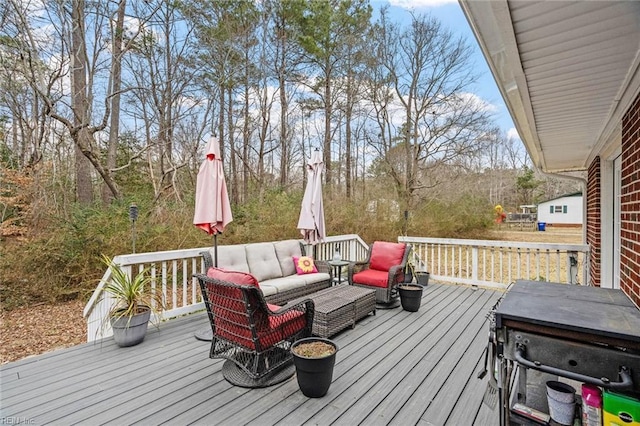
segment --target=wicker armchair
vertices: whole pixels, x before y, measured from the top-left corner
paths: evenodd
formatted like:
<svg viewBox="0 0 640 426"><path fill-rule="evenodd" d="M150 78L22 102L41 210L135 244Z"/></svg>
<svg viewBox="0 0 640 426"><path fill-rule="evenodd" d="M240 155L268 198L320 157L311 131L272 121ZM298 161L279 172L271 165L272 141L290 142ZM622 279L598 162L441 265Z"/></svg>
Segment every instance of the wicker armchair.
<svg viewBox="0 0 640 426"><path fill-rule="evenodd" d="M292 376L295 371L290 350L291 344L298 339L311 335L314 311L313 301L307 300L282 308L266 303L260 289L252 283L236 284L208 276L197 274L201 290L213 332L210 357L226 359L221 371L226 380L235 385L252 388L269 386L280 382ZM220 272L226 274L239 274L253 278L250 274Z"/></svg>
<svg viewBox="0 0 640 426"><path fill-rule="evenodd" d="M367 259L361 262L351 262L348 269L348 274L349 284L376 290L376 301L381 308L398 306L397 293L396 286L404 281L404 272L411 246L404 243L397 243L377 241L372 244Z"/></svg>

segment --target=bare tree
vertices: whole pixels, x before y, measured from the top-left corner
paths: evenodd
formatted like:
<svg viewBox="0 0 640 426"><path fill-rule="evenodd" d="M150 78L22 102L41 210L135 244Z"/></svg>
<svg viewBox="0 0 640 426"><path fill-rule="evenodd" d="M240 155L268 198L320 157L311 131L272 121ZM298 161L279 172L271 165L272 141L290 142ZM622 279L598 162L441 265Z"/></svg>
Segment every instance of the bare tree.
<svg viewBox="0 0 640 426"><path fill-rule="evenodd" d="M120 122L120 105L122 82L122 60L124 36L124 23L126 4L126 0L119 0L117 9L115 22L112 25L112 32L113 36L112 51L113 56L110 75L111 87L110 91L113 95L111 99L111 112L106 160L106 168L111 171L115 169L117 165L117 156ZM108 203L114 195L110 190L108 186L104 184L102 192L102 199L104 203Z"/></svg>
<svg viewBox="0 0 640 426"><path fill-rule="evenodd" d="M267 22L272 30L272 37L265 38L264 49L265 58L270 58L265 65L271 68L278 82L278 99L280 108L279 127L279 140L280 167L279 186L284 189L289 183L289 177L293 156L293 141L291 125L291 112L289 107L294 91L290 88L294 73L301 60L301 53L296 42L295 21L302 14L302 3L290 1L269 0L264 2L265 11L270 17Z"/></svg>
<svg viewBox="0 0 640 426"><path fill-rule="evenodd" d="M363 98L361 94L362 78L367 57L366 49L367 45L365 36L369 31L370 26L371 8L360 4L344 19L343 50L342 58L338 72L342 75L344 83L344 101L342 106L344 114L345 145L344 150L345 190L347 199L352 197L352 164L354 115Z"/></svg>
<svg viewBox="0 0 640 426"><path fill-rule="evenodd" d="M371 139L371 146L376 149L387 164L388 171L393 178L404 209L410 209L425 190L438 184L437 177L429 174L429 170L463 155L467 155L481 148L484 143L489 117L484 104L465 91L475 80L470 61L470 47L461 39L456 39L435 19L423 16L412 15L411 22L407 27L401 28L388 22L387 12L383 10L375 32L378 37L378 60L382 68L375 73L374 102L380 103L374 107L380 136ZM404 162L392 161L389 154L396 147L402 149ZM386 84L392 88L392 94ZM398 115L401 119L398 125Z"/></svg>
<svg viewBox="0 0 640 426"><path fill-rule="evenodd" d="M235 110L236 104L236 92L240 86L240 82L243 78L243 59L245 54L238 43L243 29L240 12L243 8L251 6L246 2L221 2L213 0L191 0L182 5L183 10L193 24L198 42L197 56L199 65L206 68L207 72L201 75L217 93L219 106L217 121L215 125L221 145L221 154L229 171L230 179L229 191L232 204L236 204L240 201L242 187L239 173L246 174L245 170L239 162L236 153L243 152L243 147L236 147L236 126L239 121Z"/></svg>
<svg viewBox="0 0 640 426"><path fill-rule="evenodd" d="M15 0L10 0L0 5L0 112L3 136L1 142L9 152L13 152L14 167L18 169L28 168L40 162L43 156L42 147L49 133L46 105L41 101L37 91L28 82L25 76L31 76L43 86L47 86L51 81L56 79L57 75L52 75L33 49L39 41L32 29L29 19L30 9L35 7L27 2L19 2Z"/></svg>
<svg viewBox="0 0 640 426"><path fill-rule="evenodd" d="M76 183L76 197L82 204L93 201L93 189L91 166L98 173L113 196L117 198L122 195L113 177L111 168L104 160L99 134L106 129L110 117L113 86L105 86L111 67L112 53L108 51L109 41L115 38L108 20L113 13L109 8L110 4L97 2L87 4L84 0L75 0L70 3L57 0L46 1L42 10L49 25L37 29L40 39L34 36L35 29L27 16L35 14L34 10L23 9L24 17L21 21L21 32L26 35L21 76L43 104L47 115L63 125L69 133L75 145ZM23 3L12 0L11 5L17 10Z"/></svg>
<svg viewBox="0 0 640 426"><path fill-rule="evenodd" d="M178 170L189 163L176 159L174 144L174 132L180 120L189 116L206 101L195 94L198 86L192 85L193 77L190 52L191 43L190 38L193 27L184 19L177 4L160 1L157 6L150 4L139 5L138 15L153 14L153 18L143 25L139 39L131 49L127 60L135 81L131 89L136 99L134 106L137 115L143 119L148 149L149 170L153 180L155 199L165 197L182 200L182 196L176 183Z"/></svg>

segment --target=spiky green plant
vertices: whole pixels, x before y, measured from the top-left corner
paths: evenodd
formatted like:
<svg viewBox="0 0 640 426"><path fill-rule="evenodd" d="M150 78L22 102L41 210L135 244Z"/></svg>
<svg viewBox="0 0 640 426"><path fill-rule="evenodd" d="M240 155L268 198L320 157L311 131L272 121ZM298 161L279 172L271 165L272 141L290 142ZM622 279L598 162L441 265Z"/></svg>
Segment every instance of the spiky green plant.
<svg viewBox="0 0 640 426"><path fill-rule="evenodd" d="M102 260L105 265L111 269L111 277L108 283L104 286L102 291L112 296L115 300L108 313L108 318L118 319L124 317L131 317L147 309L151 310L152 314L160 314L164 308L164 302L161 293L150 287L151 278L146 267L132 278L107 256L102 253Z"/></svg>

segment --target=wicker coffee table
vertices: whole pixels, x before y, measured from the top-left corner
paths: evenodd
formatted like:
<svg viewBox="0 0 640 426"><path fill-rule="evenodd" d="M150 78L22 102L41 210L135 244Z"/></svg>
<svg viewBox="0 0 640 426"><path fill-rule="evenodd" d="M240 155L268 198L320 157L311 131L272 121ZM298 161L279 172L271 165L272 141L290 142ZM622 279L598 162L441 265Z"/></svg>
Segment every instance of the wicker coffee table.
<svg viewBox="0 0 640 426"><path fill-rule="evenodd" d="M322 337L329 337L350 326L354 329L356 321L366 316L371 312L375 315L376 306L375 295L376 291L344 284L332 287L317 292L305 297L314 300L315 309L313 327L313 334Z"/></svg>

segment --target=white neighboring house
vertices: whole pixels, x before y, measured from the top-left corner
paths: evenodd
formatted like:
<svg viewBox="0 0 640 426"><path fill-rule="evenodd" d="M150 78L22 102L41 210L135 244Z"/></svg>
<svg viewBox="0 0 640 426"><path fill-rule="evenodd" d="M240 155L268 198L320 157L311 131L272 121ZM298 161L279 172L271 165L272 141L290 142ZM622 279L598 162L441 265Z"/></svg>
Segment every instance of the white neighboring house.
<svg viewBox="0 0 640 426"><path fill-rule="evenodd" d="M549 200L538 204L537 222L544 222L549 226L555 226L578 227L583 225L583 199L582 192L578 192Z"/></svg>

